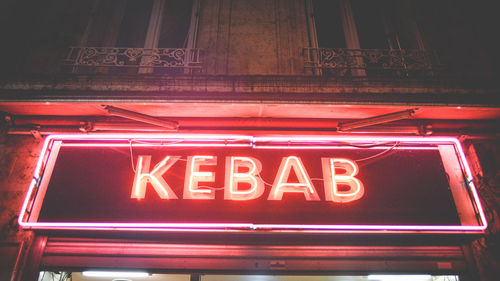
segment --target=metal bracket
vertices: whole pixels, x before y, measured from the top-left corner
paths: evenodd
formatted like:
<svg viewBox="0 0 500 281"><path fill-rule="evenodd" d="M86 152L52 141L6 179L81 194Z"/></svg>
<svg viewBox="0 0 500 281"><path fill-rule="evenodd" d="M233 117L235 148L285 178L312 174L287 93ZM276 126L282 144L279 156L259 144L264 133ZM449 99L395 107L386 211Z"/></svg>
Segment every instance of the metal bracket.
<svg viewBox="0 0 500 281"><path fill-rule="evenodd" d="M34 128L30 129L30 132L35 139L37 140L41 140L42 138L41 134L40 133L40 126L35 126Z"/></svg>

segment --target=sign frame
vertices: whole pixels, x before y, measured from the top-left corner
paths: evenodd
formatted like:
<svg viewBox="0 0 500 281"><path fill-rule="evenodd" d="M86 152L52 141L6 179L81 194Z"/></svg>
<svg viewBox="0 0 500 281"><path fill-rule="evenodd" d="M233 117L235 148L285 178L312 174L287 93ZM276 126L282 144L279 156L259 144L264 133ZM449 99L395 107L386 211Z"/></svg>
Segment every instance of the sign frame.
<svg viewBox="0 0 500 281"><path fill-rule="evenodd" d="M175 231L242 232L280 232L343 233L435 233L476 234L484 232L488 225L478 194L473 181L472 173L459 140L452 137L359 136L303 136L299 137L291 136L260 136L238 135L168 134L97 134L95 135L52 135L47 137L44 144L31 182L25 199L22 205L18 221L20 226L25 229L40 230L95 230L118 231ZM29 215L38 212L43 201L44 187L46 188L58 153L56 143L64 141L82 141L86 142L99 141L98 146L108 145L113 147L113 142L122 141L129 141L144 140L161 142L171 140L185 140L178 144L183 146L244 147L249 147L261 149L276 148L289 149L328 148L330 144L351 142L358 143L369 143L400 142L420 144L452 144L461 169L467 183L467 187L470 198L470 203L474 210L477 224L471 225L348 225L268 224L236 223L150 223L82 222L37 222L35 216Z"/></svg>

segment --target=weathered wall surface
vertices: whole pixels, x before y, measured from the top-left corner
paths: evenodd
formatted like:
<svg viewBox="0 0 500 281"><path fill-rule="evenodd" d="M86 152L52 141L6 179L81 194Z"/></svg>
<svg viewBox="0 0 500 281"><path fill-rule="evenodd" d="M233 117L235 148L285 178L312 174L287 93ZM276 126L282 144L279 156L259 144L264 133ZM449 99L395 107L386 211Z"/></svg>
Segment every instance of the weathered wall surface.
<svg viewBox="0 0 500 281"><path fill-rule="evenodd" d="M486 140L482 141L475 141L467 145L467 154L469 161L477 187L489 225L485 236L472 242L472 250L481 280L488 281L498 280L498 276L500 276L500 146L497 140Z"/></svg>
<svg viewBox="0 0 500 281"><path fill-rule="evenodd" d="M19 211L29 185L33 176L34 169L42 146L42 141L29 136L10 136L2 135L0 138L0 280L10 280L11 272L15 263L20 246L26 250L32 237L32 233L20 230L17 221Z"/></svg>
<svg viewBox="0 0 500 281"><path fill-rule="evenodd" d="M304 1L286 0L276 0L272 1L264 0L247 1L243 0L205 0L201 1L199 26L197 42L197 47L204 50L205 74L214 74L245 75L267 75L272 74L303 75L302 48L308 47L305 7Z"/></svg>

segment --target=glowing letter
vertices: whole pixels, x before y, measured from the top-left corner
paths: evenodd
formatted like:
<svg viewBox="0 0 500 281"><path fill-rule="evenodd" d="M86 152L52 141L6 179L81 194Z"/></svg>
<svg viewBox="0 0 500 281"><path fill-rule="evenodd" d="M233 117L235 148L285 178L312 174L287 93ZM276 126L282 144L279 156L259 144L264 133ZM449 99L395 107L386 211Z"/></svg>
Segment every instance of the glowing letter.
<svg viewBox="0 0 500 281"><path fill-rule="evenodd" d="M216 165L216 156L189 156L187 160L186 177L184 189L183 199L215 199L215 194L213 189L200 188L198 185L199 182L213 182L215 179L215 172L200 172L200 166L205 165Z"/></svg>
<svg viewBox="0 0 500 281"><path fill-rule="evenodd" d="M262 167L260 161L254 158L246 157L233 157L226 157L226 171L224 195L224 199L229 200L251 200L260 197L264 191L264 185L262 179L258 175ZM242 190L238 189L238 183L246 183L250 184L250 188L246 190ZM241 167L249 169L245 172L238 172Z"/></svg>
<svg viewBox="0 0 500 281"><path fill-rule="evenodd" d="M353 176L357 175L359 169L354 161L346 159L326 158L322 158L322 166L324 179L325 197L327 201L342 202L347 202L359 199L364 195L364 187L361 181ZM345 172L341 174L336 174L335 168L345 170ZM350 187L348 190L339 190L338 185Z"/></svg>
<svg viewBox="0 0 500 281"><path fill-rule="evenodd" d="M153 168L152 172L148 172L150 167L151 159L151 155L140 155L138 158L131 196L134 199L141 199L145 198L146 187L148 182L152 185L159 196L163 199L176 199L178 198L169 186L162 176L180 157L176 156L167 156Z"/></svg>
<svg viewBox="0 0 500 281"><path fill-rule="evenodd" d="M293 156L283 158L271 190L269 195L268 200L281 200L284 192L288 192L303 193L306 199L315 201L320 200L319 196L316 191L312 183L310 178L305 170L301 161L299 157ZM298 179L298 183L293 183L287 182L290 175L291 169L293 169Z"/></svg>

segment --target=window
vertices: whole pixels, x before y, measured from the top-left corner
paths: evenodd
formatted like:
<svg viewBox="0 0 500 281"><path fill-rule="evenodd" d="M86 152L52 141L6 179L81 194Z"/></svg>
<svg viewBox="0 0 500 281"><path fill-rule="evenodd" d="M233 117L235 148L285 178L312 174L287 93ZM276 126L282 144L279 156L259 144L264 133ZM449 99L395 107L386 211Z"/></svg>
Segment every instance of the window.
<svg viewBox="0 0 500 281"><path fill-rule="evenodd" d="M433 54L425 51L421 35L415 20L411 17L409 0L404 1L396 0L367 1L355 0L310 0L306 6L309 15L310 37L310 45L306 53L306 67L311 67L314 74L334 76L395 76L399 77L418 74L428 74Z"/></svg>
<svg viewBox="0 0 500 281"><path fill-rule="evenodd" d="M318 46L324 48L345 48L346 46L344 32L342 22L340 17L341 13L339 0L315 0L312 1L314 17L314 24L316 29L311 31L316 33Z"/></svg>
<svg viewBox="0 0 500 281"><path fill-rule="evenodd" d="M195 68L199 67L198 57L199 53L195 48L198 0L185 1L165 0L100 0L95 2L84 33L78 46L73 48L68 56L67 60L70 64L78 66L77 72L84 70L91 71L121 73L182 73L188 68ZM96 70L95 66L102 67Z"/></svg>

